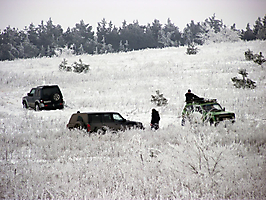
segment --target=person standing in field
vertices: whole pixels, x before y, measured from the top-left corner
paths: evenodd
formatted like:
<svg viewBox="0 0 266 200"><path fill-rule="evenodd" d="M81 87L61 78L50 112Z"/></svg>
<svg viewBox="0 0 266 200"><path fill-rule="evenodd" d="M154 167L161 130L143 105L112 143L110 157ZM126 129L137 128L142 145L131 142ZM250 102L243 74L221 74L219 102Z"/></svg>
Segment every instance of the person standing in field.
<svg viewBox="0 0 266 200"><path fill-rule="evenodd" d="M154 130L158 130L159 128L159 126L160 116L158 111L154 109L152 109L151 125L151 127L152 131L154 128Z"/></svg>
<svg viewBox="0 0 266 200"><path fill-rule="evenodd" d="M192 93L190 89L187 90L189 91L185 94L186 100L185 99L186 103L191 103L195 100L200 98L196 95Z"/></svg>

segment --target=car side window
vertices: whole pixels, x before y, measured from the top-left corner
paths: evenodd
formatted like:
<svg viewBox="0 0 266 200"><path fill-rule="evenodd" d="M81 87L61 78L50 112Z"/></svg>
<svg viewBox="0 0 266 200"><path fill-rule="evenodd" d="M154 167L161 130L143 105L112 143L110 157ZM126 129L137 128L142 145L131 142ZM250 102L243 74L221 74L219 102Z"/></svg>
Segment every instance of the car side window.
<svg viewBox="0 0 266 200"><path fill-rule="evenodd" d="M90 122L96 123L100 123L101 121L101 116L98 114L94 115L90 115L89 119L90 117Z"/></svg>
<svg viewBox="0 0 266 200"><path fill-rule="evenodd" d="M35 93L35 89L33 89L30 91L30 95L31 93L32 95Z"/></svg>
<svg viewBox="0 0 266 200"><path fill-rule="evenodd" d="M103 114L103 122L113 122L112 117L111 119L111 114Z"/></svg>
<svg viewBox="0 0 266 200"><path fill-rule="evenodd" d="M118 114L113 114L113 119L117 121L123 121L123 118Z"/></svg>

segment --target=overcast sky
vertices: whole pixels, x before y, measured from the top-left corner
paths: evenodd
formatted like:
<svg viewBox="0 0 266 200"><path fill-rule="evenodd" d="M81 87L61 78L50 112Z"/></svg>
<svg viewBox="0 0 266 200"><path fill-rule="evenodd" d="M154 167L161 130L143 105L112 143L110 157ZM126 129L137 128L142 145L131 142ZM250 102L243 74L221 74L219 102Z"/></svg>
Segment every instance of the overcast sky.
<svg viewBox="0 0 266 200"><path fill-rule="evenodd" d="M68 27L72 28L83 19L85 23L89 23L95 30L98 23L104 18L109 22L111 20L116 27L121 27L124 20L129 24L136 20L142 25L147 25L147 23L151 23L157 18L161 24L166 24L168 17L182 31L185 26L192 20L195 22L201 22L215 13L217 19L222 19L225 25L230 26L235 22L238 29L244 29L249 22L253 28L255 20L259 17L263 18L266 13L266 0L0 0L0 30L4 30L9 25L20 30L32 23L36 26L40 24L42 20L46 23L50 17L55 25L60 24L65 31Z"/></svg>

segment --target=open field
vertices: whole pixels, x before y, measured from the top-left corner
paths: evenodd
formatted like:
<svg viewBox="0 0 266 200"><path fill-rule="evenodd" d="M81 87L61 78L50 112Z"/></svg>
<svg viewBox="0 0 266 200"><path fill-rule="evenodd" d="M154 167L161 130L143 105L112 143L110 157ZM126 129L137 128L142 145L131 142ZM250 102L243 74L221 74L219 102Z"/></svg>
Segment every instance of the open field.
<svg viewBox="0 0 266 200"><path fill-rule="evenodd" d="M266 56L266 41L244 42L225 43L200 46L198 55L186 55L186 47L142 50L124 53L99 55L83 55L79 56L67 55L51 58L41 58L0 62L0 181L0 198L15 199L168 199L266 199L266 65L260 66L253 62L245 60L244 52L249 49L256 53L262 52ZM145 131L132 130L115 134L95 135L90 136L85 132L65 129L71 114L77 111L118 111L127 119L144 122ZM236 114L236 124L221 123L217 127L181 125L181 114L187 89L202 97L218 99L222 106ZM21 100L32 87L44 84L59 84L67 105L64 110L45 111L23 110ZM238 75L238 69L247 69L249 79L256 81L257 87L253 90L234 88L231 78ZM65 57L70 64L81 59L85 63L90 65L90 70L87 74L59 71L58 66ZM155 132L149 129L152 108L156 108L161 116L160 129ZM149 101L158 89L169 101L167 106L157 107Z"/></svg>

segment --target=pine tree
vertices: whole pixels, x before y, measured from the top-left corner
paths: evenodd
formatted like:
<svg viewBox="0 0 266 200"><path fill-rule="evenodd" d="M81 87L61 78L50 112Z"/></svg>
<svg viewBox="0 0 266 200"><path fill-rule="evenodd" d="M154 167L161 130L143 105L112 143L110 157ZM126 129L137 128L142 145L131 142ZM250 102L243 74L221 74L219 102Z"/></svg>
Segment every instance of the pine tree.
<svg viewBox="0 0 266 200"><path fill-rule="evenodd" d="M156 106L164 106L168 104L168 101L163 95L162 93L161 95L158 89L156 92L156 95L151 95L152 98L151 101L152 102L156 104Z"/></svg>

